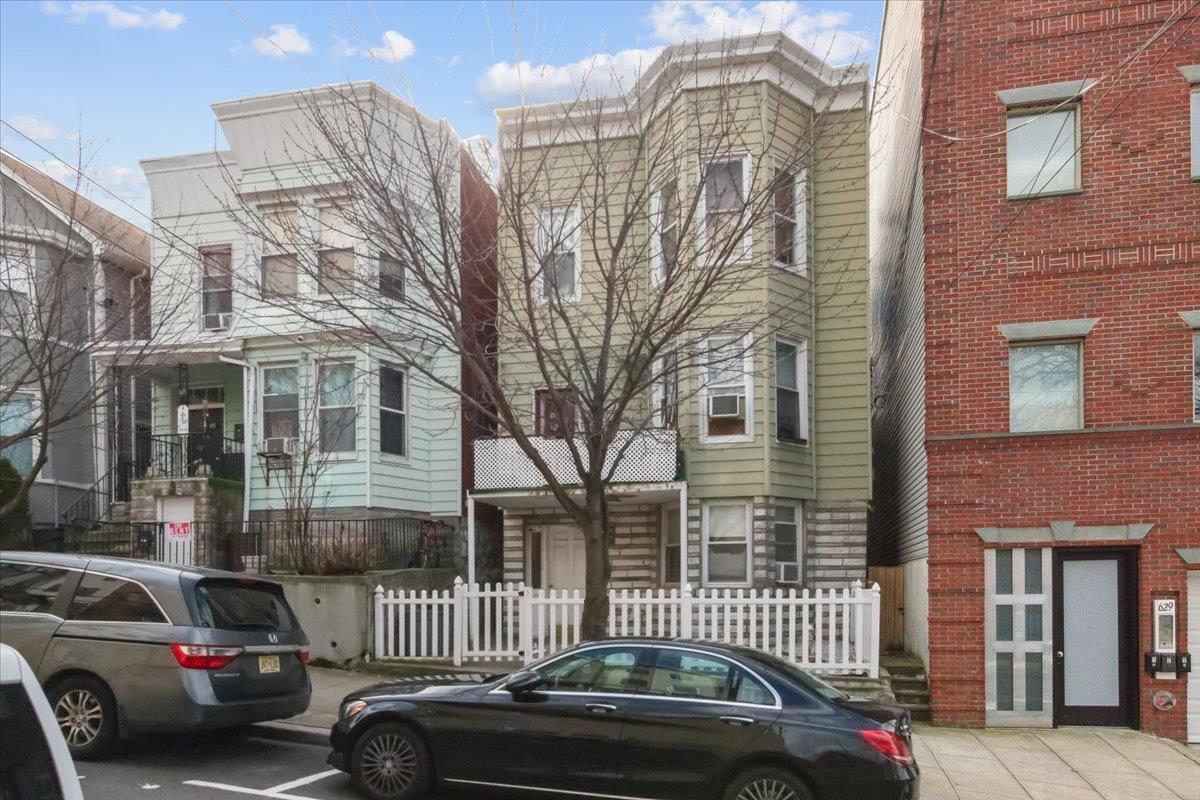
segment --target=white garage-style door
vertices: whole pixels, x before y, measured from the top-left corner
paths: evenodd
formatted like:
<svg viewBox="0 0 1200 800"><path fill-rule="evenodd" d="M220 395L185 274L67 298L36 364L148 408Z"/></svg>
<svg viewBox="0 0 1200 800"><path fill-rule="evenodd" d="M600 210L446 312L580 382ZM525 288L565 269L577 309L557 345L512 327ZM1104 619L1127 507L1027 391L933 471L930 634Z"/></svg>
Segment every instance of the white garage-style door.
<svg viewBox="0 0 1200 800"><path fill-rule="evenodd" d="M1200 654L1200 570L1191 570L1188 574L1188 650L1192 653L1194 658ZM1200 744L1200 670L1194 666L1188 678L1187 691L1187 709L1188 739L1189 743Z"/></svg>

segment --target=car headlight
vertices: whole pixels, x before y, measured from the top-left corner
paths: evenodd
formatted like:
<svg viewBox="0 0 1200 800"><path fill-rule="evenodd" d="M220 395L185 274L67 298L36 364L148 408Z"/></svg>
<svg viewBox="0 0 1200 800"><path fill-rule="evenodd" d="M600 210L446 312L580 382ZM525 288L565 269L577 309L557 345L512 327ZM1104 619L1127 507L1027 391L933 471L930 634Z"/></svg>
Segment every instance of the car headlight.
<svg viewBox="0 0 1200 800"><path fill-rule="evenodd" d="M360 700L356 700L348 703L343 706L341 716L344 719L348 719L357 715L363 711L367 706L367 702Z"/></svg>

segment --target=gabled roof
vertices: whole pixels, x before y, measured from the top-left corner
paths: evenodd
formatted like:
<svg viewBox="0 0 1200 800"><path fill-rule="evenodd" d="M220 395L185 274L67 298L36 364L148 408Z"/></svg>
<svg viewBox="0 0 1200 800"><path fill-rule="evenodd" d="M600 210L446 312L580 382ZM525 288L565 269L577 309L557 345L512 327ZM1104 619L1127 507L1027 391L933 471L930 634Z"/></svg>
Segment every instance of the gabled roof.
<svg viewBox="0 0 1200 800"><path fill-rule="evenodd" d="M140 274L150 269L150 237L146 231L88 199L7 151L0 150L0 163L6 173L10 173L41 200L68 220L68 224L77 226L84 232L100 242L102 258L117 265L130 272Z"/></svg>

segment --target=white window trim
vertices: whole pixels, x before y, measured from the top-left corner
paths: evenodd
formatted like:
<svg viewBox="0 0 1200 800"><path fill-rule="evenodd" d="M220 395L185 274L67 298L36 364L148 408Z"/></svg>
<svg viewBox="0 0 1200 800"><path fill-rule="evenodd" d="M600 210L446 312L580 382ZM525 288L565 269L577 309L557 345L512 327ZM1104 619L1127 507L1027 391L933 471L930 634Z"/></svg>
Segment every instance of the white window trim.
<svg viewBox="0 0 1200 800"><path fill-rule="evenodd" d="M783 439L778 436L778 406L775 410L776 418L776 441L787 445L806 446L810 445L810 415L808 385L808 340L794 340L783 337L776 337L776 344L784 344L796 348L797 391L799 396L799 439ZM773 355L773 368L774 388L778 389L778 364L777 350ZM775 398L777 405L777 392Z"/></svg>
<svg viewBox="0 0 1200 800"><path fill-rule="evenodd" d="M1005 142L1005 166L1006 200L1019 200L1080 194L1083 190L1082 181L1082 107L1080 103L1076 103L1059 106L1023 108L1007 108L1005 116L1006 137ZM1008 149L1007 130L1009 120L1015 117L1027 117L1060 113L1071 112L1074 120L1072 155L1074 162L1073 186L1067 189L1049 190L1038 190L1030 186L1027 191L1014 191L1015 187L1009 186L1007 174L1009 153Z"/></svg>
<svg viewBox="0 0 1200 800"><path fill-rule="evenodd" d="M661 509L660 516L660 523L661 531L659 553L660 557L659 582L661 586L679 586L687 581L667 582L667 571L669 563L678 566L679 560L677 556L669 558L667 554L668 540L668 533L673 526L675 534L680 540L679 546L683 547L683 540L678 524L671 526L669 522L669 515L672 511L679 513L678 505L664 504Z"/></svg>
<svg viewBox="0 0 1200 800"><path fill-rule="evenodd" d="M752 193L752 156L748 153L731 153L723 156L701 159L698 163L698 176L699 196L697 204L697 232L698 252L705 253L707 243L707 192L705 184L705 174L709 165L731 161L740 160L742 164L743 182L743 202L748 203ZM744 233L741 257L730 263L740 263L751 258L753 251L753 225L749 225Z"/></svg>
<svg viewBox="0 0 1200 800"><path fill-rule="evenodd" d="M773 544L777 545L778 539L775 535L775 524L790 524L794 526L796 531L796 561L779 561L777 555L775 560L776 570L775 580L779 583L800 584L804 583L805 539L805 527L802 500L776 502L773 508L787 507L793 509L795 517L793 523L780 523L774 518L774 509L771 522L772 528L771 532ZM796 580L785 580L781 566L796 566Z"/></svg>
<svg viewBox="0 0 1200 800"><path fill-rule="evenodd" d="M361 411L357 404L359 385L359 372L357 362L352 359L335 358L319 359L315 364L313 401L316 412L313 435L316 437L317 451L322 458L333 460L357 460L362 438L358 431ZM320 436L320 423L321 411L327 408L332 409L352 408L355 413L354 429L355 435L355 450L335 451L327 451L323 449ZM321 367L335 365L349 366L352 370L352 396L355 398L350 406L323 406L321 395Z"/></svg>
<svg viewBox="0 0 1200 800"><path fill-rule="evenodd" d="M749 500L731 500L704 502L701 509L701 570L702 586L717 588L749 588L753 582L753 507ZM745 534L746 554L745 581L725 582L714 582L709 580L708 573L709 547L709 516L711 506L743 506L745 511Z"/></svg>
<svg viewBox="0 0 1200 800"><path fill-rule="evenodd" d="M808 208L808 168L793 169L793 214L792 219L794 224L793 247L793 264L789 265L776 259L774 247L774 226L776 214L773 207L774 199L772 195L772 236L771 240L772 260L775 266L801 276L808 275L808 235L809 231ZM775 171L782 169L777 163Z"/></svg>
<svg viewBox="0 0 1200 800"><path fill-rule="evenodd" d="M708 435L708 355L711 351L711 340L727 337L714 336L703 340L701 345L704 349L704 359L700 366L698 401L699 429L699 441L703 444L724 444L753 442L755 437L754 422L754 352L752 340L748 334L740 339L743 355L743 385L745 393L745 412L746 430L745 434L719 435Z"/></svg>
<svg viewBox="0 0 1200 800"><path fill-rule="evenodd" d="M669 382L674 382L675 388L676 421L674 426L679 427L679 369L677 360L675 371L669 376L662 376L664 357L659 357L652 362L652 373L659 376L652 381L651 400L652 405L651 424L656 428L663 428L666 424L662 411L662 402L664 398L666 387Z"/></svg>
<svg viewBox="0 0 1200 800"><path fill-rule="evenodd" d="M574 291L570 297L559 297L559 302L577 302L581 299L582 289L582 243L581 204L575 203L567 206L549 206L538 209L535 227L535 256L537 260L537 276L534 282L534 298L539 303L549 303L545 290L545 281L543 256L549 254L545 252L546 244L544 240L551 227L552 216L556 213L569 212L570 218L571 236L574 236L574 245L571 249L575 257Z"/></svg>
<svg viewBox="0 0 1200 800"><path fill-rule="evenodd" d="M985 715L988 726L1051 727L1053 719L1053 592L1052 548L1021 548L1013 550L1012 567L1012 593L997 593L995 574L997 548L984 549L985 630ZM1042 712L1024 711L1026 699L1025 662L1015 656L1028 653L1042 653ZM997 653L1013 652L1013 710L999 710L996 686ZM1025 558L1030 549L1041 549L1041 593L1025 592ZM996 605L1011 605L1013 609L1013 637L1012 641L996 642ZM1042 640L1026 641L1024 607L1031 604L1042 606Z"/></svg>
<svg viewBox="0 0 1200 800"><path fill-rule="evenodd" d="M197 248L200 272L199 311L202 333L225 333L233 328L234 318L234 270L233 247L231 243L215 243L210 245L202 245ZM205 254L209 251L219 251L227 248L229 255L229 266L230 288L226 290L205 290L205 281L206 275L204 261ZM230 300L229 323L224 328L206 328L205 323L205 300L209 294L227 291L229 292Z"/></svg>
<svg viewBox="0 0 1200 800"><path fill-rule="evenodd" d="M43 425L45 421L42 418L42 408L41 397L39 392L22 389L14 389L9 400L24 396L30 399L30 414ZM30 436L31 446L31 463L36 463L41 454L41 436ZM51 481L48 475L51 464L49 454L46 462L35 479L38 483ZM10 387L0 384L0 389L7 391Z"/></svg>
<svg viewBox="0 0 1200 800"><path fill-rule="evenodd" d="M649 221L650 249L650 260L651 264L650 277L651 286L658 286L666 281L666 273L661 244L661 234L665 229L662 223L662 215L661 198L663 187L671 183L675 183L676 199L676 208L678 212L679 184L677 177L673 176L659 182L652 191L650 198L650 217ZM674 227L678 238L680 222L677 214L673 224L665 227ZM676 260L678 261L679 242L677 237L676 244Z"/></svg>
<svg viewBox="0 0 1200 800"><path fill-rule="evenodd" d="M256 418L257 432L255 439L256 447L265 450L267 438L280 438L266 436L265 423L265 407L266 387L265 372L274 369L296 369L297 425L297 436L291 438L294 450L304 435L303 410L302 371L298 362L292 361L282 361L258 364L258 395L257 402L258 406Z"/></svg>
<svg viewBox="0 0 1200 800"><path fill-rule="evenodd" d="M404 420L403 454L398 454L382 451L382 422L380 417L379 443L378 452L381 457L386 459L390 462L396 463L409 461L411 456L410 443L410 416L409 412L410 394L410 375L407 369L389 363L380 363L380 373L377 379L378 383L382 383L382 370L386 368L401 373L403 409L394 409L384 406L380 398L374 410L382 414L384 411L401 414ZM376 391L376 398L381 397L380 393Z"/></svg>
<svg viewBox="0 0 1200 800"><path fill-rule="evenodd" d="M7 262L10 266L0 273L0 290L23 297L27 302L33 295L33 276L36 260L35 250L33 244L23 244L12 241L6 241L0 244L0 261ZM14 268L20 269L24 274L19 276L14 281L12 272Z"/></svg>

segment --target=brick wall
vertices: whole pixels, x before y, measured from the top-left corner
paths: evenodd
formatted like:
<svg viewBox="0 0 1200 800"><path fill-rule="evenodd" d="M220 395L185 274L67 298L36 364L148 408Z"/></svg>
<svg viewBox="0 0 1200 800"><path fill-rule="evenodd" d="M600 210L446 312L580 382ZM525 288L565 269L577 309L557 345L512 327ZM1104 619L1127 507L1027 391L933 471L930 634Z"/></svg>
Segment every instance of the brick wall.
<svg viewBox="0 0 1200 800"><path fill-rule="evenodd" d="M1189 88L1177 67L1200 62L1200 24L1185 31L1195 9L1124 69L1122 63L1186 2L1017 2L1003 4L926 0L924 27L925 76L932 76L925 125L956 140L927 133L924 139L926 419L929 490L930 671L934 722L979 725L984 722L983 561L976 527L1035 527L1066 519L1083 526L1154 522L1155 527L1139 546L1139 653L1150 648L1150 596L1180 597L1180 646L1200 652L1200 643L1186 643L1186 573L1175 547L1200 547L1200 428L1192 424L1192 334L1178 312L1200 309L1200 184L1189 179ZM1107 77L1081 103L1081 193L1013 202L1006 199L1005 110L995 91L1103 76ZM1083 345L1084 433L1010 436L1008 429L1008 345L997 324L1082 318L1099 319ZM1177 739L1185 737L1185 681L1153 681L1138 670L1141 728ZM1156 712L1148 700L1159 688L1174 691L1180 703L1170 712Z"/></svg>

